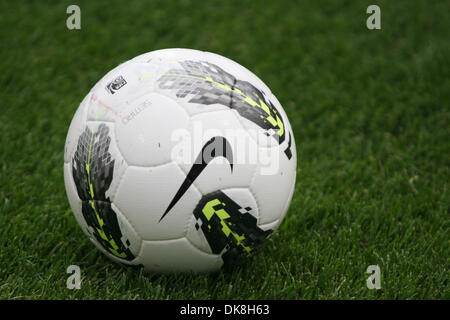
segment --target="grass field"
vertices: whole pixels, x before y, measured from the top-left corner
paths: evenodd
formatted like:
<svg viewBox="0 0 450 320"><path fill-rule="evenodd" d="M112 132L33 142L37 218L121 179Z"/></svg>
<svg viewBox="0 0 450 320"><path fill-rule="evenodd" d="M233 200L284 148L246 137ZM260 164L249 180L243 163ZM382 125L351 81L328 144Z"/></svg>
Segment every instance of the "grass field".
<svg viewBox="0 0 450 320"><path fill-rule="evenodd" d="M449 267L450 263L449 237L450 93L449 37L450 5L444 1L307 1L277 0L264 5L258 1L120 1L113 0L105 2L83 1L0 1L0 299L450 299ZM111 262L93 247L76 223L66 197L63 178L63 151L68 126L81 99L106 72L122 62L142 53L167 47L185 47L218 53L241 63L262 78L277 96L288 114L295 134L298 157L298 176L293 201L283 224L263 249L244 265L216 275L180 275L148 277L140 271L124 268ZM81 7L81 30L69 31L66 27L66 7L73 2ZM81 290L68 290L66 267L73 264L81 266L83 280ZM372 3L381 7L381 30L368 30L366 9ZM368 265L380 265L382 290L367 290Z"/></svg>

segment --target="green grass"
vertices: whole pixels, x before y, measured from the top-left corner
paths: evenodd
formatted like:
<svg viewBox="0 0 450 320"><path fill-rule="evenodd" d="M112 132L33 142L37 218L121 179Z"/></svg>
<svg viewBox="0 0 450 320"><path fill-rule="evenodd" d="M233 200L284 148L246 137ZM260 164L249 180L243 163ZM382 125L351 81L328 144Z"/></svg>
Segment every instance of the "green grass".
<svg viewBox="0 0 450 320"><path fill-rule="evenodd" d="M1 1L0 9L0 299L240 299L450 299L449 280L449 251L450 77L449 56L450 5L444 1L276 1L263 5L256 1L184 1L106 1ZM259 75L278 97L288 114L294 130L298 151L298 177L293 201L283 224L263 249L244 265L217 275L180 275L147 277L141 272L121 267L111 262L93 247L76 223L65 195L62 166L65 137L72 117L82 98L101 76L118 64L141 53L168 47L185 47L215 52L237 61ZM78 3L82 11L82 30L68 31L65 25L67 5ZM381 7L382 30L370 31L365 26L367 6L375 3ZM81 290L68 290L66 268L72 264L81 265L83 280ZM373 263L381 267L382 290L366 289L366 268Z"/></svg>

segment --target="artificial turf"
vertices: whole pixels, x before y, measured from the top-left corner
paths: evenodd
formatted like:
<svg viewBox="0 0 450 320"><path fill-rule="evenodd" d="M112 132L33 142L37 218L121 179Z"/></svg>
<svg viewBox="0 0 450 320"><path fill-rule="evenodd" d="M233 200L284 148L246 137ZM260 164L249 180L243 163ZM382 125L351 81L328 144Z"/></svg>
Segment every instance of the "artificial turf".
<svg viewBox="0 0 450 320"><path fill-rule="evenodd" d="M268 2L235 0L225 1L111 1L104 2L84 1L0 1L0 299L449 299L449 219L450 109L449 56L450 4L445 1L303 1L281 0ZM169 47L183 47L215 52L241 63L262 78L280 100L292 124L297 145L298 177L292 204L280 229L255 256L242 266L214 275L192 275L146 276L142 271L125 268L111 262L89 242L74 219L65 194L62 165L65 137L72 117L82 99L101 76L120 63L142 53ZM83 280L80 291L66 289L66 267L74 264L81 266ZM81 9L81 30L69 31L66 27L66 7L77 3ZM372 3L381 7L381 30L368 30L366 9ZM369 290L366 286L368 265L380 265L382 290Z"/></svg>

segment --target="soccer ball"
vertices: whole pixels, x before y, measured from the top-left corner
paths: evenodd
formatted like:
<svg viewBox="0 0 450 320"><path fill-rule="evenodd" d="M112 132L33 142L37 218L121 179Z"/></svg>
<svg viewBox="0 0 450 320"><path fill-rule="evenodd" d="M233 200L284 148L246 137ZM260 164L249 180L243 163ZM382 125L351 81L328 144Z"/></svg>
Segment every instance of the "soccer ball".
<svg viewBox="0 0 450 320"><path fill-rule="evenodd" d="M237 63L216 54L188 49L164 49L143 54L118 66L102 78L82 101L71 123L66 140L64 158L64 176L66 190L70 205L79 225L95 246L114 261L131 266L141 266L148 271L158 273L183 272L210 272L218 270L224 265L233 266L252 254L280 225L291 201L296 177L296 152L293 132L285 112L277 99L259 78Z"/></svg>

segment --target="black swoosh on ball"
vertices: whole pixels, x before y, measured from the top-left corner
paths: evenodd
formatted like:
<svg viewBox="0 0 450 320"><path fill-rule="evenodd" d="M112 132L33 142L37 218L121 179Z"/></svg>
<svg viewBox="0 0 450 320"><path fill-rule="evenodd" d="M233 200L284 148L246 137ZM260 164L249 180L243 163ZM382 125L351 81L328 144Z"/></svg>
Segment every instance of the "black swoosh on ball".
<svg viewBox="0 0 450 320"><path fill-rule="evenodd" d="M195 162L191 168L182 184L164 213L160 219L159 222L161 221L184 194L195 180L211 161L215 158L220 157L224 157L229 162L230 166L231 172L233 171L233 155L230 143L225 138L220 136L217 136L210 139L202 148Z"/></svg>

